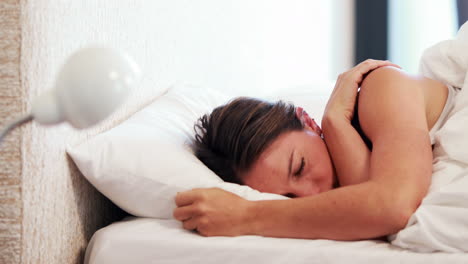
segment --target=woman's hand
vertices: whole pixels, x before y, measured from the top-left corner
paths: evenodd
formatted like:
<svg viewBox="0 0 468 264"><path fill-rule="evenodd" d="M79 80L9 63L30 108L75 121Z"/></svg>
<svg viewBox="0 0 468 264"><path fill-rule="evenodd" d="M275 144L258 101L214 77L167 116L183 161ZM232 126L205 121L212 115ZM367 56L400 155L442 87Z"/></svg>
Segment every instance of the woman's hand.
<svg viewBox="0 0 468 264"><path fill-rule="evenodd" d="M400 68L399 66L387 61L376 60L368 59L349 70L339 75L333 91L326 106L323 119L332 118L345 118L345 120L350 122L353 117L356 100L357 92L366 74L375 69L385 66L394 66Z"/></svg>
<svg viewBox="0 0 468 264"><path fill-rule="evenodd" d="M251 233L250 226L247 222L250 216L248 213L250 202L234 194L218 188L211 188L207 189L194 189L189 191L178 193L175 199L177 207L173 213L174 218L183 222L184 229L197 231L204 236L235 236L249 234Z"/></svg>

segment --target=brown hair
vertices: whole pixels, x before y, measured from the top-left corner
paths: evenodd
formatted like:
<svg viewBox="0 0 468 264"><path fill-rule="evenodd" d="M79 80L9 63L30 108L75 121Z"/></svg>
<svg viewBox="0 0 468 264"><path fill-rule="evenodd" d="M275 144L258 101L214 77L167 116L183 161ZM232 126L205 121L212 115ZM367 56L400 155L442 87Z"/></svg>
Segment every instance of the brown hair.
<svg viewBox="0 0 468 264"><path fill-rule="evenodd" d="M303 128L302 123L296 118L294 105L280 101L273 103L252 98L240 97L225 105L215 108L211 114L202 116L195 125L195 139L192 145L196 156L209 168L225 181L242 184L241 174L247 171L259 157L264 150L280 135L285 132L290 131L299 130Z"/></svg>

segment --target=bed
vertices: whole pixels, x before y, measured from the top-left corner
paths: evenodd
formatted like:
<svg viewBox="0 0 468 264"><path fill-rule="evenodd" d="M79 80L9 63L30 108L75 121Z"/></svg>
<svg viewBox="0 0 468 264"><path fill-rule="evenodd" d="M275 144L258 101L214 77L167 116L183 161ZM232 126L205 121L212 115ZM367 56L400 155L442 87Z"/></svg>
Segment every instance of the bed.
<svg viewBox="0 0 468 264"><path fill-rule="evenodd" d="M433 253L429 254L412 252L393 246L383 241L368 240L355 242L341 242L326 240L283 239L254 236L228 237L203 237L189 231L183 230L180 223L175 220L169 220L130 217L121 222L115 223L98 231L93 237L88 248L85 259L85 264L106 263L202 263L210 264L221 263L362 263L379 263L383 264L392 263L410 264L449 263L467 263L468 258L467 254Z"/></svg>

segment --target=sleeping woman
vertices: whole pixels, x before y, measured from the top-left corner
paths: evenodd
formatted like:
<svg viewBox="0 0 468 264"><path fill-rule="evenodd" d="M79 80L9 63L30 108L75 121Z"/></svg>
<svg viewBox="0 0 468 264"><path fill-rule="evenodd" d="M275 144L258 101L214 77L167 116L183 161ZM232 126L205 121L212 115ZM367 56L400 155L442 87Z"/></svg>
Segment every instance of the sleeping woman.
<svg viewBox="0 0 468 264"><path fill-rule="evenodd" d="M194 143L195 153L202 162L226 181L247 185L260 191L284 195L294 199L254 201L248 201L236 195L217 188L192 190L180 193L174 198L178 207L174 211L174 217L183 222L184 229L195 230L205 236L223 236L256 235L276 237L346 240L370 239L393 234L404 228L426 194L431 183L432 161L431 136L438 128L457 90L438 81L422 77L409 75L388 61L367 60L339 76L324 113L320 127L302 108L280 102L272 103L250 98L238 98L202 117L196 125L197 134Z"/></svg>

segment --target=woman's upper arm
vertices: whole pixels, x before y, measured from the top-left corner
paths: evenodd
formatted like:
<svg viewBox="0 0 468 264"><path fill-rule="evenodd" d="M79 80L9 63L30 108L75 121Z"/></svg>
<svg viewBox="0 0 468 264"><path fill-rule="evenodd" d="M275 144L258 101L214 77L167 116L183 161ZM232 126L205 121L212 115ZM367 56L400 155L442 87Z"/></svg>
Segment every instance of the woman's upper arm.
<svg viewBox="0 0 468 264"><path fill-rule="evenodd" d="M373 146L370 163L370 181L378 182L382 189L382 194L387 202L386 206L395 207L405 210L410 214L417 208L428 190L432 173L432 152L427 125L424 96L422 90L423 80L408 75L395 68L385 67L371 72L362 83L358 111L362 129L372 142Z"/></svg>

